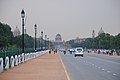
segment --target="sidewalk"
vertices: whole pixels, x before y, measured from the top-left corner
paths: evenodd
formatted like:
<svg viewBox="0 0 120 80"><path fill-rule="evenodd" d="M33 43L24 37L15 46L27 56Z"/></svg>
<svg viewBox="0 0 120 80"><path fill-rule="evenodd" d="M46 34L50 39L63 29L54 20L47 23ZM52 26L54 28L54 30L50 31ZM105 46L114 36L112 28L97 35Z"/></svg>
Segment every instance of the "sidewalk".
<svg viewBox="0 0 120 80"><path fill-rule="evenodd" d="M13 68L3 72L4 73L0 73L0 80L68 80L63 66L59 56L59 54L55 54L51 53L53 54L46 54L41 56L37 58L24 63L17 66Z"/></svg>

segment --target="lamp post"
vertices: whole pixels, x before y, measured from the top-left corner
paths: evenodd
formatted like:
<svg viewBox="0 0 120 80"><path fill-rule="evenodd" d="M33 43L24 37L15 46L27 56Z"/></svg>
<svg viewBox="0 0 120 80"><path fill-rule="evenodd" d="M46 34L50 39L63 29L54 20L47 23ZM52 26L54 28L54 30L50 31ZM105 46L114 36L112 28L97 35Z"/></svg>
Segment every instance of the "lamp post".
<svg viewBox="0 0 120 80"><path fill-rule="evenodd" d="M45 35L45 50L46 48L46 43L47 35Z"/></svg>
<svg viewBox="0 0 120 80"><path fill-rule="evenodd" d="M23 9L22 9L21 13L22 23L22 53L24 53L24 23L25 13Z"/></svg>
<svg viewBox="0 0 120 80"><path fill-rule="evenodd" d="M48 42L48 48L49 50L49 46L50 42L49 44L49 38L47 38Z"/></svg>
<svg viewBox="0 0 120 80"><path fill-rule="evenodd" d="M37 29L37 25L36 24L34 25L35 29L35 52L36 50L36 36L37 32L36 34Z"/></svg>
<svg viewBox="0 0 120 80"><path fill-rule="evenodd" d="M41 31L41 50L43 47L43 31Z"/></svg>

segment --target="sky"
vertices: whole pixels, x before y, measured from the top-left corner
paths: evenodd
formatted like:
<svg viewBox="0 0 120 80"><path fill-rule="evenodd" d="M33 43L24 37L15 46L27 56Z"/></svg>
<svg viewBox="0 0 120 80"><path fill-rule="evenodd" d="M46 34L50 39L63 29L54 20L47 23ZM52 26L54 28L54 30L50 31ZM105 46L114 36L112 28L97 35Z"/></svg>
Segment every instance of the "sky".
<svg viewBox="0 0 120 80"><path fill-rule="evenodd" d="M120 0L0 0L0 22L7 24L9 24L12 29L13 32L17 25L21 32L22 28L21 26L22 25L21 18L21 10L24 9L25 11L26 17L26 21L25 28L27 29L27 33L31 36L34 37L34 25L37 24L37 37L39 37L42 30L44 32L43 34L48 36L51 39L49 40L54 40L57 33L61 34L63 40L67 40L74 39L77 37L82 38L92 37L92 30L95 30L96 37L98 34L98 32L102 26L104 32L108 33L112 35L118 35L116 34L120 33Z"/></svg>

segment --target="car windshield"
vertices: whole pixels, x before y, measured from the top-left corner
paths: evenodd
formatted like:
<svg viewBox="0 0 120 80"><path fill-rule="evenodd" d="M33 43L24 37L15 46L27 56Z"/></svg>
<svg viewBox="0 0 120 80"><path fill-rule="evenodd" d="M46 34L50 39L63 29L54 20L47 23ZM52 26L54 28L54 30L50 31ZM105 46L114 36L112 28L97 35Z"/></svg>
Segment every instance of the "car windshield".
<svg viewBox="0 0 120 80"><path fill-rule="evenodd" d="M83 50L81 49L77 49L77 52L81 52Z"/></svg>

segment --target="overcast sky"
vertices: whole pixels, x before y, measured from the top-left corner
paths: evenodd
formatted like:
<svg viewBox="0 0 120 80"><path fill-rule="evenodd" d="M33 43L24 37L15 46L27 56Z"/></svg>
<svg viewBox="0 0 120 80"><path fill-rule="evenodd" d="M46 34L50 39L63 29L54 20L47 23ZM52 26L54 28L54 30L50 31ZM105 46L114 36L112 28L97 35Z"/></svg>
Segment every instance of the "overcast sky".
<svg viewBox="0 0 120 80"><path fill-rule="evenodd" d="M116 34L120 33L120 0L0 0L0 22L8 24L12 27L12 32L15 28L16 26L16 24L21 31L21 16L20 14L22 9L24 8L27 17L26 21L26 25L27 33L32 36L34 36L34 24L37 24L38 29L37 30L37 37L41 36L40 35L41 30L42 31L49 36L50 39L54 40L56 34L59 33L60 33L63 39L64 40L68 40L76 38L78 35L80 38L84 38L91 37L92 31L94 29L97 37L99 29L102 27L104 31L113 35L118 35Z"/></svg>

